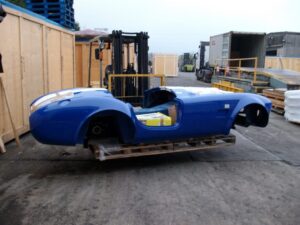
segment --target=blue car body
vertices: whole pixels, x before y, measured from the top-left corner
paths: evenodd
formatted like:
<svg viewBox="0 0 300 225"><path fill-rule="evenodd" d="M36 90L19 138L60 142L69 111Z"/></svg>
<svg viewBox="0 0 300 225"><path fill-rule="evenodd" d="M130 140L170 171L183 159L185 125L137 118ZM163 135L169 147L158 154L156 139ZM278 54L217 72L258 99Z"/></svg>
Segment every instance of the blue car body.
<svg viewBox="0 0 300 225"><path fill-rule="evenodd" d="M229 134L231 128L236 124L244 125L246 126L251 125L263 127L267 125L268 121L269 113L271 109L271 103L267 98L255 94L245 93L232 93L224 92L211 88L160 87L146 90L142 109L136 111L131 104L123 102L115 98L105 89L71 89L53 93L43 96L33 101L31 105L32 112L30 116L30 126L33 136L39 141L46 144L63 145L69 145L84 144L89 138L88 134L91 123L102 119L105 123L106 118L110 118L114 126L117 131L112 133L117 134L118 138L122 143L133 144L157 142L167 140L175 140L203 136ZM176 105L177 120L172 126L146 126L137 119L137 114L153 112L161 112L165 111L169 104Z"/></svg>

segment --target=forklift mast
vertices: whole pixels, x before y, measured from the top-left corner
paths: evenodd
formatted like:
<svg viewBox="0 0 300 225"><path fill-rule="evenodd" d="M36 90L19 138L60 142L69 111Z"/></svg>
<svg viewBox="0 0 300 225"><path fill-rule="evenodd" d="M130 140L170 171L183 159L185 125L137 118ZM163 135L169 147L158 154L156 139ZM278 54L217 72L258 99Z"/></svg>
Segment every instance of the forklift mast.
<svg viewBox="0 0 300 225"><path fill-rule="evenodd" d="M201 41L199 46L200 50L200 57L199 55L200 59L199 68L202 69L205 67L205 56L206 46L209 46L210 42Z"/></svg>
<svg viewBox="0 0 300 225"><path fill-rule="evenodd" d="M210 67L209 64L205 64L205 56L206 46L210 46L210 42L206 41L201 41L199 47L199 51L195 54L199 54L199 62L197 58L196 62L196 66L195 75L197 79L198 80L202 80L205 82L209 82L210 84L213 73L213 68Z"/></svg>
<svg viewBox="0 0 300 225"><path fill-rule="evenodd" d="M106 69L105 79L107 82L109 74L148 74L148 41L149 37L147 32L132 33L128 32L123 32L120 30L115 30L107 36L101 36L98 41L104 46L106 43L112 51L112 65L108 65ZM127 77L125 78L114 78L114 87L111 93L115 96L121 96L128 97L136 95L141 96L145 90L149 89L149 77L137 77L135 78ZM130 44L134 44L134 53L137 57L137 62L136 69L137 67L137 72L134 70L135 66L129 62L130 54L129 48ZM123 64L123 60L124 56L123 47L127 45L127 59L128 65L124 65ZM100 83L104 77L102 74L100 74ZM105 48L100 48L100 52ZM128 67L124 70L125 66ZM100 69L100 73L103 71ZM137 101L135 98L133 101Z"/></svg>

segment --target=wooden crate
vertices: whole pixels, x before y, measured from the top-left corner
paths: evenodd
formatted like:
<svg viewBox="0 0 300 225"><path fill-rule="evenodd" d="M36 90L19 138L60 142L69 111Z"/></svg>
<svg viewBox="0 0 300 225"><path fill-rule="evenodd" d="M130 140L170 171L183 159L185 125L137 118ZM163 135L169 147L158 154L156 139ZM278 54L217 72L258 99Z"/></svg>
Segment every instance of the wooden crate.
<svg viewBox="0 0 300 225"><path fill-rule="evenodd" d="M89 54L89 43L87 42L76 42L75 47L76 68L76 86L79 87L88 87L88 76ZM91 58L92 56L91 65L91 83L98 81L99 84L100 76L100 66L99 62L101 62L95 58L95 49L99 47L97 43L93 43L92 47L92 51ZM104 75L105 73L105 67L110 64L111 64L111 50L106 50L105 48L103 56L103 62L102 71Z"/></svg>
<svg viewBox="0 0 300 225"><path fill-rule="evenodd" d="M75 56L76 58L76 87L88 87L88 77L89 55L89 42L76 42ZM91 85L100 84L100 61L95 58L95 49L98 48L98 44L96 42L92 44L91 65ZM111 64L111 49L107 49L107 44L103 52L102 72L104 77L106 66ZM127 55L128 53L126 44L123 47L123 69L127 69ZM135 63L136 60L134 56L134 45L130 44L129 48L130 54L130 63Z"/></svg>
<svg viewBox="0 0 300 225"><path fill-rule="evenodd" d="M281 57L265 57L265 68L271 68L282 69L286 69L300 72L300 58Z"/></svg>
<svg viewBox="0 0 300 225"><path fill-rule="evenodd" d="M29 106L32 100L46 93L57 90L74 87L75 79L75 59L74 54L75 48L75 38L73 32L65 29L52 23L37 17L23 9L12 8L7 6L3 6L7 15L0 25L1 37L0 48L3 58L3 65L4 69L3 80L12 114L14 122L19 134L29 131L29 124L28 120L29 114ZM7 108L4 103L3 94L0 90L0 134L5 142L12 140L13 136L11 125L9 121Z"/></svg>
<svg viewBox="0 0 300 225"><path fill-rule="evenodd" d="M155 74L163 74L167 76L178 76L178 57L177 55L167 54L154 54L152 57L152 61L153 69L152 73Z"/></svg>

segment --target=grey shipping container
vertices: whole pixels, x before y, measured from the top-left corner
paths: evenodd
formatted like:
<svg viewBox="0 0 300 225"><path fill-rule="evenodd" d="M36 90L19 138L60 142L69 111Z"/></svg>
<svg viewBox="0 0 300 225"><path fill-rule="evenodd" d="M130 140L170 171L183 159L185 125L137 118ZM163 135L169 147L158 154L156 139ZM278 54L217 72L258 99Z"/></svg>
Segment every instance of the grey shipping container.
<svg viewBox="0 0 300 225"><path fill-rule="evenodd" d="M232 31L230 32L210 37L209 59L209 63L212 67L217 65L226 66L228 65L228 61L222 59L247 58L257 57L258 61L257 66L260 67L264 67L265 59L265 42L266 34L264 33L240 32ZM241 63L243 67L254 67L254 61L245 61ZM236 66L238 62L230 62L229 65L232 66Z"/></svg>

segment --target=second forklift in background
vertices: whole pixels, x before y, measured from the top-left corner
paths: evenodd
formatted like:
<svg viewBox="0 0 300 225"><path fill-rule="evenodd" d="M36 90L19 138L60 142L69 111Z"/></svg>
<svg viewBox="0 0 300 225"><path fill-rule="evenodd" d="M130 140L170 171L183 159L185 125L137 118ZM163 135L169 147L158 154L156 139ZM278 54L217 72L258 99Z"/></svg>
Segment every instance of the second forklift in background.
<svg viewBox="0 0 300 225"><path fill-rule="evenodd" d="M193 54L189 53L185 53L179 57L179 70L182 72L194 72L195 69L194 64L195 60L193 56Z"/></svg>
<svg viewBox="0 0 300 225"><path fill-rule="evenodd" d="M205 57L206 47L210 45L210 42L205 41L201 41L199 46L199 50L195 55L195 75L197 79L197 80L201 80L210 84L213 73L213 68L209 66L209 62L205 62Z"/></svg>

